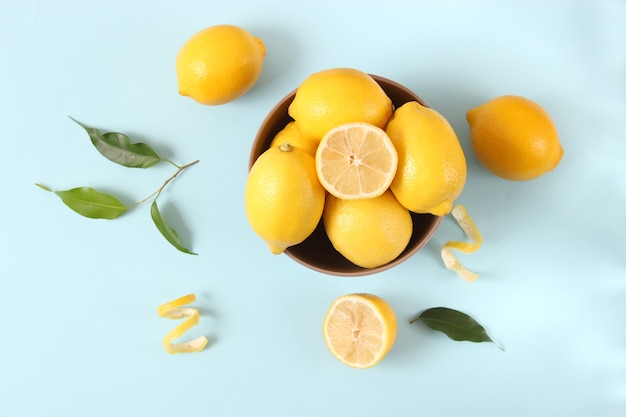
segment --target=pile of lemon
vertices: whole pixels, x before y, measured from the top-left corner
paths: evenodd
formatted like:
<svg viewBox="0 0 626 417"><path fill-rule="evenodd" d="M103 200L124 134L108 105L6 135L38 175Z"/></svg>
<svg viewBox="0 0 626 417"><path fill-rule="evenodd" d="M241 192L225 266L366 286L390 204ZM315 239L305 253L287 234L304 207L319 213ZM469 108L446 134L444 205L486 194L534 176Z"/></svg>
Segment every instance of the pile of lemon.
<svg viewBox="0 0 626 417"><path fill-rule="evenodd" d="M396 109L384 90L367 73L349 68L333 68L310 75L298 88L288 112L292 119L275 137L268 151L259 157L249 173L245 194L246 215L253 230L267 242L272 253L278 253L305 240L322 220L327 235L338 252L358 266L370 268L386 264L396 258L406 248L412 233L411 212L441 216L451 213L468 234L480 235L462 206L453 212L453 204L463 189L466 179L466 160L454 130L441 114L412 100ZM477 159L489 171L505 179L518 181L536 178L551 170L560 162L563 152L554 125L545 111L535 103L522 97L503 95L469 111L467 117L471 132L471 144ZM259 80L266 52L263 41L235 25L216 25L201 30L184 43L177 57L176 66L180 94L207 105L218 105L230 102L246 94ZM471 252L480 245L453 244L441 249L447 267L470 279L476 277L460 266L449 249Z"/></svg>
<svg viewBox="0 0 626 417"><path fill-rule="evenodd" d="M299 86L288 111L292 119L273 139L268 150L261 154L250 170L245 189L245 209L251 227L268 245L272 253L279 254L309 237L321 221L332 244L339 253L358 266L371 268L386 264L399 256L406 247L412 234L411 212L440 216L451 214L474 243L448 242L442 248L442 257L446 266L469 281L477 277L458 263L451 250L470 253L480 246L483 239L463 205L453 205L464 188L467 172L466 160L454 130L441 114L415 101L406 102L397 108L376 81L366 73L352 68L334 68L312 74ZM500 96L467 112L472 148L479 163L492 173L506 180L521 181L537 178L556 167L564 154L556 130L548 114L536 103L520 96ZM176 60L180 94L207 105L218 105L230 102L247 93L259 79L266 51L262 41L241 28L231 25L218 25L200 31L185 43ZM323 325L324 340L332 354L345 364L357 368L368 368L380 362L394 345L397 331L396 316L387 302L376 295L356 293L336 298L326 314ZM190 318L166 337L163 344L171 353L202 350L208 341L203 337L188 343L171 344L171 340L198 321L196 311L179 307L192 299L188 296L159 307L159 314L173 318Z"/></svg>
<svg viewBox="0 0 626 417"><path fill-rule="evenodd" d="M272 253L277 254L305 240L322 220L325 231L336 250L355 265L371 268L386 264L400 255L406 247L412 235L412 221L410 212L447 215L464 187L466 176L466 161L455 132L443 116L415 101L408 102L397 108L379 84L367 73L351 68L332 68L315 73L306 78L297 89L288 111L293 120L277 133L268 150L259 157L250 170L245 191L245 206L248 219L253 230L267 242Z"/></svg>

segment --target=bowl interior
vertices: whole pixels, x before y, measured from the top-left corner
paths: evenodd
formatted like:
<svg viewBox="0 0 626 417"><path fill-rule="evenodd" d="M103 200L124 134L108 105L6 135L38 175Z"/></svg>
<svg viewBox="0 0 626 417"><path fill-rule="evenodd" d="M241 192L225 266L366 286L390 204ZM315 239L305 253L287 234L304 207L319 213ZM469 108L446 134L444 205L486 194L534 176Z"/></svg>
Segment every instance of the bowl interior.
<svg viewBox="0 0 626 417"><path fill-rule="evenodd" d="M336 251L327 236L321 221L313 233L303 242L287 249L285 253L295 261L311 269L327 274L341 276L361 276L373 274L391 268L407 259L425 245L432 236L443 218L429 214L419 214L411 212L413 231L410 241L404 251L394 260L384 265L374 268L363 268L353 264ZM282 99L267 116L257 134L250 154L249 169L260 155L268 148L274 136L288 124L292 119L288 114L288 108L295 96L295 89ZM396 108L409 101L416 101L425 106L428 106L419 96L394 81L375 75L371 75L387 94Z"/></svg>

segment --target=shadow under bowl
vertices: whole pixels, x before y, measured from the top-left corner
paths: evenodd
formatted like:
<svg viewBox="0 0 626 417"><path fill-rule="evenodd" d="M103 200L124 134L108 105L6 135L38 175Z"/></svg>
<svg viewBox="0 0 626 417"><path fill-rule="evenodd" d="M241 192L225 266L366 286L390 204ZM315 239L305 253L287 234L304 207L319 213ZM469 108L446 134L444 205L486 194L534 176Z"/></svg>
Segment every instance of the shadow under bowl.
<svg viewBox="0 0 626 417"><path fill-rule="evenodd" d="M429 214L421 214L410 212L413 224L413 231L408 245L398 257L389 263L373 268L364 268L356 265L348 260L335 249L326 234L321 220L313 233L302 243L290 247L285 250L285 254L302 265L316 271L331 275L349 277L363 276L378 273L389 269L408 259L423 247L430 239L440 224L443 217ZM269 146L275 135L293 120L288 113L288 108L295 96L296 90L293 90L280 101L270 112L260 126L251 150L248 169L250 169L256 160ZM393 81L377 75L371 75L387 94L396 109L408 101L416 101L427 107L426 103L417 95L405 87Z"/></svg>

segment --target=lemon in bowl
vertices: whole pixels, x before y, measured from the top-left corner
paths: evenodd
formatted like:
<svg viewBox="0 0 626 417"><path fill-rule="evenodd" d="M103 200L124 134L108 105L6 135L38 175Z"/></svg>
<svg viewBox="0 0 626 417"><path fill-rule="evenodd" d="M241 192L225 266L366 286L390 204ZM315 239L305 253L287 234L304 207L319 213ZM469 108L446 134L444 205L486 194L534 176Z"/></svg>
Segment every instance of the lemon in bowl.
<svg viewBox="0 0 626 417"><path fill-rule="evenodd" d="M440 224L443 217L429 213L406 212L406 217L399 210L389 209L393 213L397 213L397 224L406 224L410 231L401 245L401 250L397 249L397 245L390 245L387 252L398 251L391 259L376 262L374 266L356 264L360 259L351 260L339 251L331 241L324 225L323 214L316 211L316 227L305 239L284 249L285 254L303 266L325 274L347 277L375 274L389 269L405 261L421 249L431 238ZM383 130L394 110L406 103L416 101L427 108L427 104L421 98L409 89L396 82L381 76L369 74L364 78L359 74L353 74L359 88L369 90L369 95L374 97L375 104L356 99L356 110L351 102L352 109L344 114L334 114L333 126L362 122ZM324 139L322 133L315 131L315 122L302 132L293 132L294 117L302 118L304 112L309 111L315 116L315 108L307 108L300 104L296 111L293 104L296 99L298 89L290 92L274 106L263 121L254 140L250 153L248 166L251 170L259 157L272 147L281 145L274 138L287 128L296 142L307 148L310 155ZM341 199L354 202L348 206L360 206L366 199L379 198L385 201L385 206L391 207L397 205L391 201L390 191L386 190L383 195L351 200ZM326 190L325 206L335 207L335 211L351 211L342 204L335 204L337 198ZM381 230L373 230L371 235L377 235ZM318 97L318 103L323 102L324 97ZM345 103L337 103L337 107L345 106ZM368 117L364 121L362 114ZM336 88L341 89L341 82ZM351 74L346 70L348 78ZM310 188L316 189L317 185Z"/></svg>

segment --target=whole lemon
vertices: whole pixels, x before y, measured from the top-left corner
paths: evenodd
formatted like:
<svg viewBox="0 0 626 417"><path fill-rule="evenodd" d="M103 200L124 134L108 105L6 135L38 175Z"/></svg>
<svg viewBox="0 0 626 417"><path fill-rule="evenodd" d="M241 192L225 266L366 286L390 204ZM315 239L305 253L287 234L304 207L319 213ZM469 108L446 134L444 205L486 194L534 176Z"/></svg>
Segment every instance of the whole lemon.
<svg viewBox="0 0 626 417"><path fill-rule="evenodd" d="M317 147L317 143L314 141L304 137L300 132L295 121L291 121L281 130L275 135L270 144L270 147L279 146L287 142L310 153L313 157L316 153Z"/></svg>
<svg viewBox="0 0 626 417"><path fill-rule="evenodd" d="M453 203L463 190L466 179L467 168L464 154L455 132L446 119L436 111L414 101L410 101L396 109L387 126L386 131L398 153L398 169L390 187L395 196L404 207L416 213L428 213L439 216L447 214L451 211Z"/></svg>
<svg viewBox="0 0 626 417"><path fill-rule="evenodd" d="M341 199L328 194L323 215L323 223L328 237L335 249L351 262L364 268L373 268L386 264L399 256L407 246L412 234L413 226L411 216L408 210L400 204L391 192L388 190L380 196L366 199L350 200Z"/></svg>
<svg viewBox="0 0 626 417"><path fill-rule="evenodd" d="M332 68L315 73L307 77L297 89L294 99L288 109L289 115L295 119L302 134L319 142L324 135L331 129L340 125L353 122L364 122L372 124L383 129L392 113L392 104L391 100L375 80L368 74L352 68Z"/></svg>
<svg viewBox="0 0 626 417"><path fill-rule="evenodd" d="M471 144L477 159L487 170L500 177L508 180L519 181L534 179L552 170L559 164L564 152L559 140L556 128L547 112L535 102L520 96L507 95L495 98L467 112L466 117L470 127Z"/></svg>
<svg viewBox="0 0 626 417"><path fill-rule="evenodd" d="M261 39L255 37L246 30L234 25L217 25L203 29L191 37L181 48L176 59L176 65L179 93L207 105L219 105L235 100L249 91L257 82L261 74L266 51L265 47Z"/></svg>
<svg viewBox="0 0 626 417"><path fill-rule="evenodd" d="M245 189L245 209L248 220L253 230L266 241L272 253L280 255L287 247L303 242L313 231L321 219L325 200L325 191L317 178L314 158L308 152L288 144L268 149L256 160L249 172Z"/></svg>

